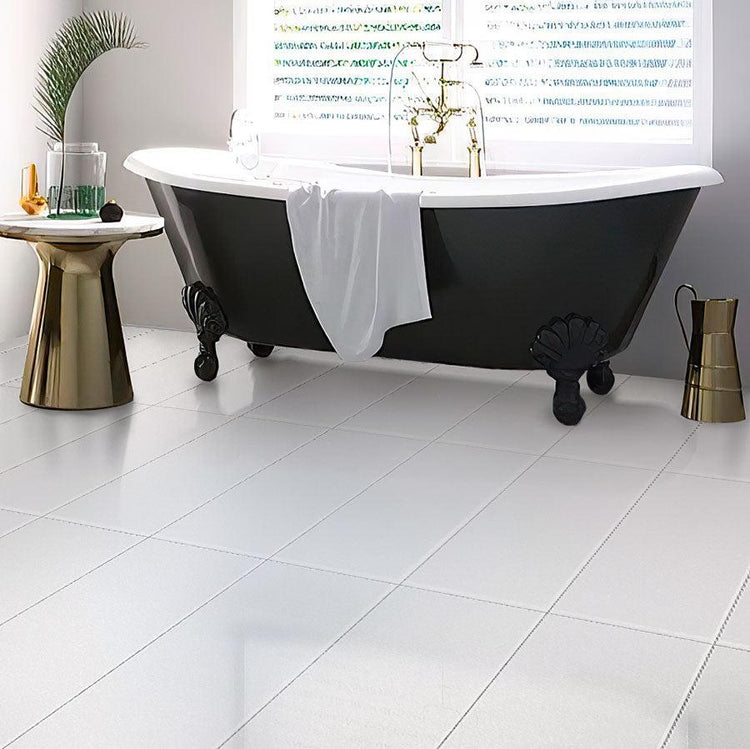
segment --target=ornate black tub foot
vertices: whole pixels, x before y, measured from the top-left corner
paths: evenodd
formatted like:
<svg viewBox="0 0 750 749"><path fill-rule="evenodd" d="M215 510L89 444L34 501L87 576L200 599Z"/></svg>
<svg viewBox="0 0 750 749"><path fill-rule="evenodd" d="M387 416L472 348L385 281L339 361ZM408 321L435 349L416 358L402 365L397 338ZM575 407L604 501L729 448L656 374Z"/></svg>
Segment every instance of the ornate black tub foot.
<svg viewBox="0 0 750 749"><path fill-rule="evenodd" d="M580 394L580 378L585 373L597 370L593 378L597 386L600 375L602 389L608 381L606 371L611 377L611 371L605 359L608 335L594 320L570 313L565 319L555 317L548 324L540 328L531 346L531 352L534 358L557 383L553 400L553 412L558 421L567 426L578 425L586 410L586 405ZM610 383L606 393L612 387Z"/></svg>
<svg viewBox="0 0 750 749"><path fill-rule="evenodd" d="M248 342L247 345L251 352L257 357L262 358L266 358L270 356L274 349L274 345L256 343Z"/></svg>
<svg viewBox="0 0 750 749"><path fill-rule="evenodd" d="M195 326L199 344L199 353L194 364L195 373L201 380L208 381L215 379L218 373L219 364L215 345L227 329L227 321L215 292L201 282L196 282L184 287L182 294L183 305L188 315Z"/></svg>
<svg viewBox="0 0 750 749"><path fill-rule="evenodd" d="M615 377L610 366L610 361L602 361L589 368L587 372L587 383L591 391L599 395L607 395L612 389L615 382Z"/></svg>

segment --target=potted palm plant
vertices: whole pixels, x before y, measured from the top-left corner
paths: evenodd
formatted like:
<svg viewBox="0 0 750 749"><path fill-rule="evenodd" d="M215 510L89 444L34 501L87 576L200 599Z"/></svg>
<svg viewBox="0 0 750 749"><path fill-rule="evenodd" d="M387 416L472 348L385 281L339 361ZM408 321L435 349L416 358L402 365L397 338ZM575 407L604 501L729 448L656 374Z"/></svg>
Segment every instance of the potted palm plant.
<svg viewBox="0 0 750 749"><path fill-rule="evenodd" d="M125 15L107 11L86 12L68 19L51 40L40 61L35 106L40 119L38 129L51 139L47 162L48 198L51 218L88 218L96 215L105 201L106 154L99 151L97 143L69 143L66 139L66 118L72 96L80 79L91 64L103 54L116 49L131 50L148 46L138 40L132 23Z"/></svg>

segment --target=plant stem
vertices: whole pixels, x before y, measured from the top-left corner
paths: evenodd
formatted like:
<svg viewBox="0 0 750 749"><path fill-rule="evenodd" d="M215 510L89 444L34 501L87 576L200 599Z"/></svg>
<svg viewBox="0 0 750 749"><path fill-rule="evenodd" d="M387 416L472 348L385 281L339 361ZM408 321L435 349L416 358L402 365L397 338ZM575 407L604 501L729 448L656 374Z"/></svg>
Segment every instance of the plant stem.
<svg viewBox="0 0 750 749"><path fill-rule="evenodd" d="M61 143L62 151L62 155L60 179L60 184L57 199L57 208L56 210L58 218L61 213L61 203L64 186L65 164L66 157L65 140L65 135L63 130L63 137Z"/></svg>

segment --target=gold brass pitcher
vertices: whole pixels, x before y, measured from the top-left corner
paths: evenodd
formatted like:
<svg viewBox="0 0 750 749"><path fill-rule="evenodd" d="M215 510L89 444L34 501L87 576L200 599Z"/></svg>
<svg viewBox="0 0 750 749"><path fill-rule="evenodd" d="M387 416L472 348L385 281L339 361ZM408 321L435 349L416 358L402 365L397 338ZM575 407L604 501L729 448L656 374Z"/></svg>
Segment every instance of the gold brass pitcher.
<svg viewBox="0 0 750 749"><path fill-rule="evenodd" d="M689 354L681 416L695 421L718 423L738 422L745 419L742 387L735 342L734 331L738 299L699 299L695 288L688 284L682 284L675 293L675 308ZM679 293L687 288L695 297L691 302L693 326L692 337L689 341L678 307Z"/></svg>

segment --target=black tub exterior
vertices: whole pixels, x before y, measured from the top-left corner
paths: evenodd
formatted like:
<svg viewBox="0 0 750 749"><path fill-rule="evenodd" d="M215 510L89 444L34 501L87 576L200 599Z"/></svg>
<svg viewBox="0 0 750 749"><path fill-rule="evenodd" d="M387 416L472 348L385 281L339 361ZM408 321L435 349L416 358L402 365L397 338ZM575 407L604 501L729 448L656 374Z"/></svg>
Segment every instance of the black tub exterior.
<svg viewBox="0 0 750 749"><path fill-rule="evenodd" d="M683 190L584 203L530 207L423 209L421 217L432 319L395 328L388 332L379 355L384 357L492 368L539 368L529 348L538 331L553 318L573 314L592 319L608 333L605 357L613 356L628 346L700 190ZM320 350L332 349L307 300L293 253L284 202L185 189L148 181L186 284L201 282L212 289L225 315L228 334L248 342Z"/></svg>

